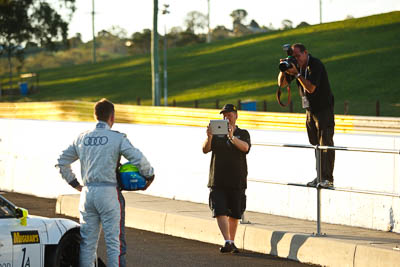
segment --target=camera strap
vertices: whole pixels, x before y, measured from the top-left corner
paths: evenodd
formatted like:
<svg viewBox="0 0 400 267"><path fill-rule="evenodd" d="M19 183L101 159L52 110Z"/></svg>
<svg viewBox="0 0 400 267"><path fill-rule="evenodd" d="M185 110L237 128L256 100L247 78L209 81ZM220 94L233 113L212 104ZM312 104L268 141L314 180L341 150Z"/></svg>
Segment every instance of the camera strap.
<svg viewBox="0 0 400 267"><path fill-rule="evenodd" d="M305 67L304 74L304 79L307 80L308 71L308 67L310 56L311 55L308 55L307 60L306 69ZM305 88L304 88L301 86L300 85L301 89L301 96L305 96L306 94ZM302 75L303 72L301 66L299 71Z"/></svg>
<svg viewBox="0 0 400 267"><path fill-rule="evenodd" d="M276 93L277 100L280 105L280 106L285 107L289 105L291 100L291 96L290 85L288 85L287 88L288 96L288 100L286 104L282 103L281 99L280 98L282 93L281 91L281 87L278 87L278 89Z"/></svg>
<svg viewBox="0 0 400 267"><path fill-rule="evenodd" d="M282 93L281 88L279 85L277 92L276 93L277 100L280 106L285 107L289 105L291 101L291 96L290 83L288 83L287 89L288 95L288 99L286 104L282 103L281 99L280 98Z"/></svg>

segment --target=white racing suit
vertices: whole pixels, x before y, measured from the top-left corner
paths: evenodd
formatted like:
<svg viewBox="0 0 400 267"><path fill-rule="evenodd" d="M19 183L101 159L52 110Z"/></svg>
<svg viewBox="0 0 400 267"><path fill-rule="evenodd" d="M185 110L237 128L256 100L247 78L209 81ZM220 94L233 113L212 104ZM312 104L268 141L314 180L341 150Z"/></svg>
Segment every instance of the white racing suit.
<svg viewBox="0 0 400 267"><path fill-rule="evenodd" d="M149 177L154 174L153 169L143 154L130 143L125 134L114 131L112 131L107 123L99 121L94 130L88 131L81 134L67 149L62 152L57 165L63 178L70 184L75 187L79 184L70 166L73 162L79 159L81 164L81 173L83 184L83 188L80 197L80 232L82 239L80 247L80 267L93 267L95 259L100 230L100 222L103 228L107 251L108 267L121 266L126 266L125 257L126 252L125 231L125 201L118 187L116 176L116 168L121 155L137 167L142 175Z"/></svg>

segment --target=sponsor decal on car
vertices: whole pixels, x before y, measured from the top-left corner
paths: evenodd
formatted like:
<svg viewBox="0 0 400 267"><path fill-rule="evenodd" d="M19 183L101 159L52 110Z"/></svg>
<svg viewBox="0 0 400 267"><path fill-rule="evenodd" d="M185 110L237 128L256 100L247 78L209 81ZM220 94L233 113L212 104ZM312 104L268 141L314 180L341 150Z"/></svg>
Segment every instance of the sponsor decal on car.
<svg viewBox="0 0 400 267"><path fill-rule="evenodd" d="M11 232L12 239L13 245L25 244L29 244L40 243L40 240L38 231L17 231L15 232Z"/></svg>

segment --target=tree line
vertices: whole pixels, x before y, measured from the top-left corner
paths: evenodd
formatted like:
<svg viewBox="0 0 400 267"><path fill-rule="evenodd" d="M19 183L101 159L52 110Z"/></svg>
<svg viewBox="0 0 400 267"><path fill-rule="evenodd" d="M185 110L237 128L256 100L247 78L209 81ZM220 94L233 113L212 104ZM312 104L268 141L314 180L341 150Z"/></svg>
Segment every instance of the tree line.
<svg viewBox="0 0 400 267"><path fill-rule="evenodd" d="M13 87L12 83L14 71L18 74L25 69L27 55L34 55L38 59L29 61L30 67L35 69L47 67L57 67L51 60L55 57L48 51L69 51L66 56L62 56L57 60L61 65L68 64L77 64L87 62L91 60L87 53L93 46L93 41L84 43L79 32L73 38L67 38L69 22L76 8L74 0L58 0L56 6L52 6L48 2L41 0L26 0L22 1L10 0L0 0L0 65L8 68L9 82L9 88ZM127 31L118 26L114 26L109 29L98 31L96 38L96 49L100 56L100 60L108 59L116 56L149 53L151 42L151 30L147 28L128 37ZM160 34L160 47L164 46L164 38L167 39L167 47L178 47L206 42L207 36L206 32L208 23L207 16L197 11L190 11L184 21L184 27L172 27L168 33ZM232 24L232 30L222 25L217 26L210 32L212 40L218 40L251 34L276 30L271 26L261 26L253 19L249 24L245 24L248 15L246 10L238 9L231 12ZM289 20L283 20L281 29L293 29L293 23ZM309 25L305 21L298 25L298 27ZM4 75L4 70L0 75ZM60 14L68 14L63 16Z"/></svg>

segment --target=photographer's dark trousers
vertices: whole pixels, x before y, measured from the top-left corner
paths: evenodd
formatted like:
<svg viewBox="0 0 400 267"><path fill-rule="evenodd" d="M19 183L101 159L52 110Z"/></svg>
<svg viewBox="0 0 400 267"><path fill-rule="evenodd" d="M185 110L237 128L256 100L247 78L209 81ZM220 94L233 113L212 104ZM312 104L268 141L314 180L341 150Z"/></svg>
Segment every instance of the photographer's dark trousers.
<svg viewBox="0 0 400 267"><path fill-rule="evenodd" d="M334 114L333 107L329 107L319 112L310 112L308 109L306 113L307 117L306 124L309 141L311 145L334 146L333 138L335 125L334 120ZM333 183L333 175L335 156L335 150L322 150L321 157L321 166L322 180L327 180Z"/></svg>

